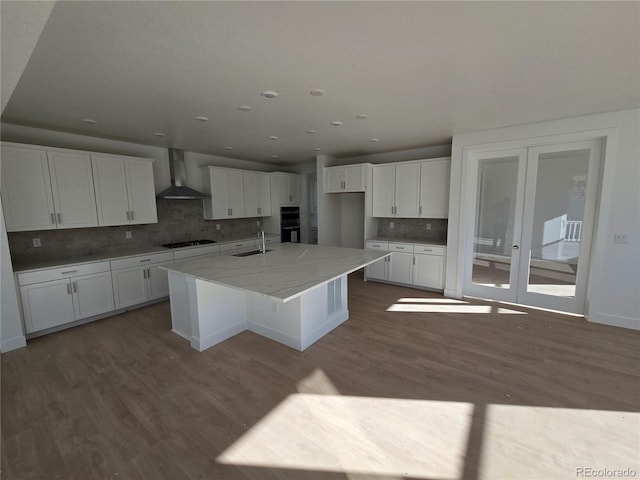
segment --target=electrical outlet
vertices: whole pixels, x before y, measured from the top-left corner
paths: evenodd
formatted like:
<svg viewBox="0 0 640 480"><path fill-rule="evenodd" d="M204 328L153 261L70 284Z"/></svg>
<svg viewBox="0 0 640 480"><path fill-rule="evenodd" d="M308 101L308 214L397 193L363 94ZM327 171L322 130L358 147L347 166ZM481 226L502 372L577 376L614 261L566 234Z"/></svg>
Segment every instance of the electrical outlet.
<svg viewBox="0 0 640 480"><path fill-rule="evenodd" d="M426 230L430 231L432 229L432 225L431 223L427 223L426 226Z"/></svg>
<svg viewBox="0 0 640 480"><path fill-rule="evenodd" d="M219 231L220 229L220 224L216 224L216 230Z"/></svg>
<svg viewBox="0 0 640 480"><path fill-rule="evenodd" d="M614 236L614 243L619 244L627 244L628 242L628 235L625 233L615 233Z"/></svg>
<svg viewBox="0 0 640 480"><path fill-rule="evenodd" d="M41 247L41 242L40 238L34 238L32 239L33 247Z"/></svg>
<svg viewBox="0 0 640 480"><path fill-rule="evenodd" d="M260 220L257 220L256 223L257 226L259 227L261 224Z"/></svg>
<svg viewBox="0 0 640 480"><path fill-rule="evenodd" d="M126 231L125 234L126 239L131 239L132 237L132 232L130 231Z"/></svg>
<svg viewBox="0 0 640 480"><path fill-rule="evenodd" d="M391 228L389 229L394 229L394 222L390 222L389 227Z"/></svg>

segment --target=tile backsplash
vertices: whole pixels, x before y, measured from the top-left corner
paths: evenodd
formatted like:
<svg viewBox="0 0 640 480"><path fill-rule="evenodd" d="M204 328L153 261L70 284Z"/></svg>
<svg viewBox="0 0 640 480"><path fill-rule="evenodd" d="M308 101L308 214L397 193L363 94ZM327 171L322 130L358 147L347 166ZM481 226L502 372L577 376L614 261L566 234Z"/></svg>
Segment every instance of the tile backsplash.
<svg viewBox="0 0 640 480"><path fill-rule="evenodd" d="M392 239L403 240L428 241L442 243L446 242L447 238L447 231L448 219L428 219L422 218L418 219L396 218L378 218L378 236ZM427 231L427 224L431 224L431 229ZM394 223L394 228L390 228L391 223Z"/></svg>
<svg viewBox="0 0 640 480"><path fill-rule="evenodd" d="M7 233L12 260L16 263L23 263L27 261L46 261L55 259L86 255L102 254L113 250L153 246L181 241L201 239L210 239L220 242L252 237L256 234L258 227L256 223L259 218L250 218L227 220L204 220L202 200L169 200L157 199L158 223L154 224L74 229L48 230ZM34 248L32 238L40 238L41 247ZM126 239L126 231L132 231L132 239ZM220 224L220 230L216 230L216 224Z"/></svg>

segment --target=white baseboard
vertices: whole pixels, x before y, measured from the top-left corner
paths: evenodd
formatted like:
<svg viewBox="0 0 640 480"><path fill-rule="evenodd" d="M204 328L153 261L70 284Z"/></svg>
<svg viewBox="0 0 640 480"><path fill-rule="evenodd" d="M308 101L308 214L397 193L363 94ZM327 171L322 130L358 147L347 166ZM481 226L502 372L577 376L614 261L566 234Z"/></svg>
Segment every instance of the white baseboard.
<svg viewBox="0 0 640 480"><path fill-rule="evenodd" d="M191 336L182 332L179 331L174 328L172 328L171 331L177 335L187 340L187 341L191 341Z"/></svg>
<svg viewBox="0 0 640 480"><path fill-rule="evenodd" d="M26 347L26 336L19 336L7 340L3 340L0 344L0 352L5 353L17 349L21 348Z"/></svg>
<svg viewBox="0 0 640 480"><path fill-rule="evenodd" d="M302 351L300 343L300 339L267 326L250 320L248 323L248 330L268 338L272 340L283 344L298 351Z"/></svg>
<svg viewBox="0 0 640 480"><path fill-rule="evenodd" d="M242 321L225 328L222 330L204 338L191 337L191 346L195 349L201 352L213 346L238 334L247 329L247 325L246 321Z"/></svg>
<svg viewBox="0 0 640 480"><path fill-rule="evenodd" d="M640 319L636 318L611 315L599 313L595 315L591 315L586 319L590 322L625 328L636 330L640 330Z"/></svg>
<svg viewBox="0 0 640 480"><path fill-rule="evenodd" d="M328 319L328 321L312 332L301 339L301 346L300 351L304 350L344 322L349 318L349 311L347 308L336 313Z"/></svg>

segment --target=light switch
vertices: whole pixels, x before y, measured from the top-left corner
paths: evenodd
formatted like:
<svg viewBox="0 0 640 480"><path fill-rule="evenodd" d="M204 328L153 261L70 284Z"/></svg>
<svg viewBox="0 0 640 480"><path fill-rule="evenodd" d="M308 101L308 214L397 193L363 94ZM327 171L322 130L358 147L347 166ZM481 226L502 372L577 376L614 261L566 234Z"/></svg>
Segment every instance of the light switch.
<svg viewBox="0 0 640 480"><path fill-rule="evenodd" d="M130 231L126 231L125 233L126 239L131 239L132 237L132 232Z"/></svg>
<svg viewBox="0 0 640 480"><path fill-rule="evenodd" d="M34 238L32 239L33 245L33 247L41 247L41 242L40 238Z"/></svg>
<svg viewBox="0 0 640 480"><path fill-rule="evenodd" d="M619 244L627 244L628 242L628 235L625 233L615 233L614 236L614 243Z"/></svg>
<svg viewBox="0 0 640 480"><path fill-rule="evenodd" d="M432 226L432 224L431 223L427 223L426 226L426 230L429 230L427 231L431 230Z"/></svg>
<svg viewBox="0 0 640 480"><path fill-rule="evenodd" d="M216 224L216 230L219 231L220 229L220 224Z"/></svg>

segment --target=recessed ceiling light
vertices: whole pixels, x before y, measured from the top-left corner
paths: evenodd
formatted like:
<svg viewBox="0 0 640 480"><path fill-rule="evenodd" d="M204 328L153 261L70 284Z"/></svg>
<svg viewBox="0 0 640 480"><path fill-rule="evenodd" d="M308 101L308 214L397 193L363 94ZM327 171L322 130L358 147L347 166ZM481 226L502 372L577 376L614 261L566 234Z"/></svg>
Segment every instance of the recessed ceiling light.
<svg viewBox="0 0 640 480"><path fill-rule="evenodd" d="M321 151L321 148L320 147L316 147L312 149L315 151Z"/></svg>
<svg viewBox="0 0 640 480"><path fill-rule="evenodd" d="M166 134L159 132L157 132L152 135L159 137L164 137L165 135Z"/></svg>
<svg viewBox="0 0 640 480"><path fill-rule="evenodd" d="M279 137L277 136L269 136L268 138L271 140L278 140Z"/></svg>
<svg viewBox="0 0 640 480"><path fill-rule="evenodd" d="M370 138L369 141L372 142L379 142L379 139L377 138Z"/></svg>
<svg viewBox="0 0 640 480"><path fill-rule="evenodd" d="M261 91L261 95L266 98L270 99L274 98L278 96L278 93L274 91L270 90L266 90L262 92Z"/></svg>
<svg viewBox="0 0 640 480"><path fill-rule="evenodd" d="M354 118L359 119L365 119L369 116L365 114L359 114Z"/></svg>
<svg viewBox="0 0 640 480"><path fill-rule="evenodd" d="M314 89L310 91L310 94L313 96L321 96L325 94L325 91L321 89Z"/></svg>
<svg viewBox="0 0 640 480"><path fill-rule="evenodd" d="M86 118L82 119L82 121L88 124L97 124L98 122L96 120L89 118Z"/></svg>
<svg viewBox="0 0 640 480"><path fill-rule="evenodd" d="M279 155L273 155L270 157L275 158L279 158Z"/></svg>
<svg viewBox="0 0 640 480"><path fill-rule="evenodd" d="M194 118L197 120L203 122L205 122L209 120L209 118L205 116L198 116Z"/></svg>
<svg viewBox="0 0 640 480"><path fill-rule="evenodd" d="M342 124L342 122L340 121L333 121L329 123L333 126L341 126Z"/></svg>
<svg viewBox="0 0 640 480"><path fill-rule="evenodd" d="M224 149L228 150L232 150L234 148L231 146L225 146Z"/></svg>
<svg viewBox="0 0 640 480"><path fill-rule="evenodd" d="M318 131L314 129L310 129L306 131L307 133L312 134L317 132Z"/></svg>
<svg viewBox="0 0 640 480"><path fill-rule="evenodd" d="M251 111L252 109L251 107L246 105L243 105L238 107L239 110L245 112Z"/></svg>

